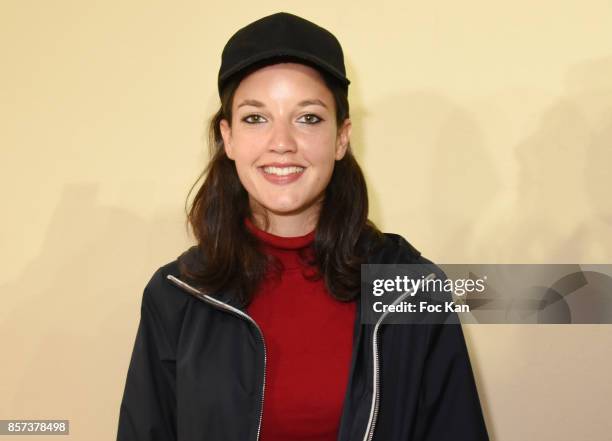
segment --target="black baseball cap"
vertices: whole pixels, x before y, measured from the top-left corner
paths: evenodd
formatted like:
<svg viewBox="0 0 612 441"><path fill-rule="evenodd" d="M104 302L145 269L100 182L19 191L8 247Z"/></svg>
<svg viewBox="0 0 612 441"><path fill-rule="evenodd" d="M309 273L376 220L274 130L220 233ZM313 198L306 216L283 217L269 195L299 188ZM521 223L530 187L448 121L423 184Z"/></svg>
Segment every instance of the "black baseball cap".
<svg viewBox="0 0 612 441"><path fill-rule="evenodd" d="M295 15L285 12L279 12L259 19L238 30L227 42L222 52L221 61L218 78L218 90L220 95L225 84L232 76L249 68L260 67L282 61L296 61L324 71L329 74L348 90L349 80L346 76L342 47L337 39L332 33L310 21Z"/></svg>

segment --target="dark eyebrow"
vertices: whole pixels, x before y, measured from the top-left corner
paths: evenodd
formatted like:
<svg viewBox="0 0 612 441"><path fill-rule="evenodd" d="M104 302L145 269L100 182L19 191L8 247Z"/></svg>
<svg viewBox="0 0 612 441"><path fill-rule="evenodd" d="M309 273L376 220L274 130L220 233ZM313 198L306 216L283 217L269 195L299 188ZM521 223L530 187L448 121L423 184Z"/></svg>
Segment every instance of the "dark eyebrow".
<svg viewBox="0 0 612 441"><path fill-rule="evenodd" d="M304 107L310 105L319 105L325 108L329 108L322 100L318 99L308 99L299 102L298 105ZM265 107L265 104L260 101L253 99L246 99L236 107L239 108L243 106L250 105L256 107Z"/></svg>
<svg viewBox="0 0 612 441"><path fill-rule="evenodd" d="M257 100L251 99L245 99L242 103L237 106L237 108L240 108L241 106L252 105L250 106L261 107L265 107L264 103L261 102Z"/></svg>
<svg viewBox="0 0 612 441"><path fill-rule="evenodd" d="M327 106L324 102L319 99L307 99L309 100L304 100L298 103L299 106L315 105L319 105L325 108L327 108Z"/></svg>

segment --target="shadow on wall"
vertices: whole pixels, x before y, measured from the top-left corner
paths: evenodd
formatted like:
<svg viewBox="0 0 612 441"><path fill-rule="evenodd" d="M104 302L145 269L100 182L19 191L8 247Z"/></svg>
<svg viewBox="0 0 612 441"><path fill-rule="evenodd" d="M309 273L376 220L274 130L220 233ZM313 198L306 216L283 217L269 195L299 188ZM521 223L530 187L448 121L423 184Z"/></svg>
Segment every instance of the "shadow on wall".
<svg viewBox="0 0 612 441"><path fill-rule="evenodd" d="M436 178L430 182L431 202L429 206L431 228L437 244L437 248L443 250L444 262L465 262L465 252L471 239L472 232L483 212L491 209L494 200L501 192L501 178L497 173L490 155L486 147L484 137L474 116L468 111L455 106L446 115L440 126L440 131L434 145L431 176Z"/></svg>
<svg viewBox="0 0 612 441"><path fill-rule="evenodd" d="M0 323L0 330L8 356L4 357L3 375L11 390L4 390L0 413L18 418L71 419L70 433L78 439L88 438L84 435L96 433L99 439L109 439L115 436L117 417L130 355L135 338L143 289L155 270L166 262L150 260L152 256L167 256L167 261L172 260L182 252L181 245L187 246L186 236L178 226L183 225L182 212L175 215L163 214L157 218L145 219L135 213L119 208L100 205L97 200L98 184L81 183L67 186L49 225L41 255L27 265L21 277L12 283L1 286L0 291L9 294L3 301Z"/></svg>
<svg viewBox="0 0 612 441"><path fill-rule="evenodd" d="M370 189L372 202L372 216L378 219L390 219L385 224L387 229L401 234L427 257L443 263L465 262L466 249L476 223L501 190L501 180L495 161L486 146L485 138L477 117L468 109L433 91L417 91L389 97L373 106L372 114L377 111L384 112L384 117L374 123L381 125L373 130L385 133L385 145L368 146L370 166L380 170L388 168L395 178L384 181L377 176L372 176ZM381 199L376 192L386 195L386 201L394 203L381 206ZM370 111L366 110L364 116L360 110L360 118L366 119ZM402 163L394 162L389 158L401 158ZM428 243L427 249L421 249L423 243Z"/></svg>
<svg viewBox="0 0 612 441"><path fill-rule="evenodd" d="M511 102L513 110L521 107L521 100L532 101L530 93L541 94L539 90L522 90L518 93L502 91L494 97L479 102L475 109L490 115L478 114L436 93L422 92L394 97L379 104L374 108L390 108L383 123L388 127L402 128L388 131L388 145L383 146L388 157L409 157L405 172L399 175L392 190L398 201L397 207L385 207L381 216L379 202L373 197L374 214L381 218L401 209L402 218L426 219L426 227L405 235L410 240L427 240L434 248L423 252L440 262L537 263L571 262L604 263L610 261L612 246L612 199L608 195L612 180L607 170L612 161L612 57L584 62L571 68L566 76L565 92L536 115L515 115L504 113L505 99ZM486 139L481 126L483 120L496 137L511 131L525 134L525 127L534 127L521 139ZM401 224L410 227L409 219Z"/></svg>
<svg viewBox="0 0 612 441"><path fill-rule="evenodd" d="M506 199L493 211L482 210L467 235L466 258L488 262L541 263L608 263L612 257L612 200L609 196L612 180L607 169L612 162L612 57L604 59L588 61L571 68L566 77L564 94L548 107L538 119L536 129L514 147L518 171L513 197ZM439 223L438 228L447 230L449 225Z"/></svg>

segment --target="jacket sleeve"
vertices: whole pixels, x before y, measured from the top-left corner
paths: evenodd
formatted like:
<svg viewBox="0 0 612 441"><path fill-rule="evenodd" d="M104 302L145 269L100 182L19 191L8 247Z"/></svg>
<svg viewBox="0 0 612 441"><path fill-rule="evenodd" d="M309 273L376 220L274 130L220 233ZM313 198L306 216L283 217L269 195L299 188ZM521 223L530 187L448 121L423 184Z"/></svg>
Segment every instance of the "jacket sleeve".
<svg viewBox="0 0 612 441"><path fill-rule="evenodd" d="M176 440L176 397L175 362L160 311L155 301L156 287L160 286L161 274L159 270L147 285L142 296L140 319L126 379L119 415L117 441L165 441Z"/></svg>
<svg viewBox="0 0 612 441"><path fill-rule="evenodd" d="M419 325L429 327L428 350L421 387L415 439L425 441L482 441L489 440L484 420L463 332L460 324Z"/></svg>

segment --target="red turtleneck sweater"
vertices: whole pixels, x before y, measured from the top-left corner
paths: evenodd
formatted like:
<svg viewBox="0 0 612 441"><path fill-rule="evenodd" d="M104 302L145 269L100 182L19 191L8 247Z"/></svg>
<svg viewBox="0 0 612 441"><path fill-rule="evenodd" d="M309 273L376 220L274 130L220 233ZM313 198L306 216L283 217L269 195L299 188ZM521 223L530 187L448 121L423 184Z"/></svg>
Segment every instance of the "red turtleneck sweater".
<svg viewBox="0 0 612 441"><path fill-rule="evenodd" d="M260 441L336 441L348 378L353 340L353 328L356 310L355 302L340 302L329 295L323 280L307 281L301 271L306 268L299 258L298 252L312 250L315 231L300 237L282 237L263 231L246 218L245 223L251 232L260 239L265 251L274 255L283 263L284 269L278 278L269 273L256 293L247 311L262 329L266 345L267 359L263 414Z"/></svg>

